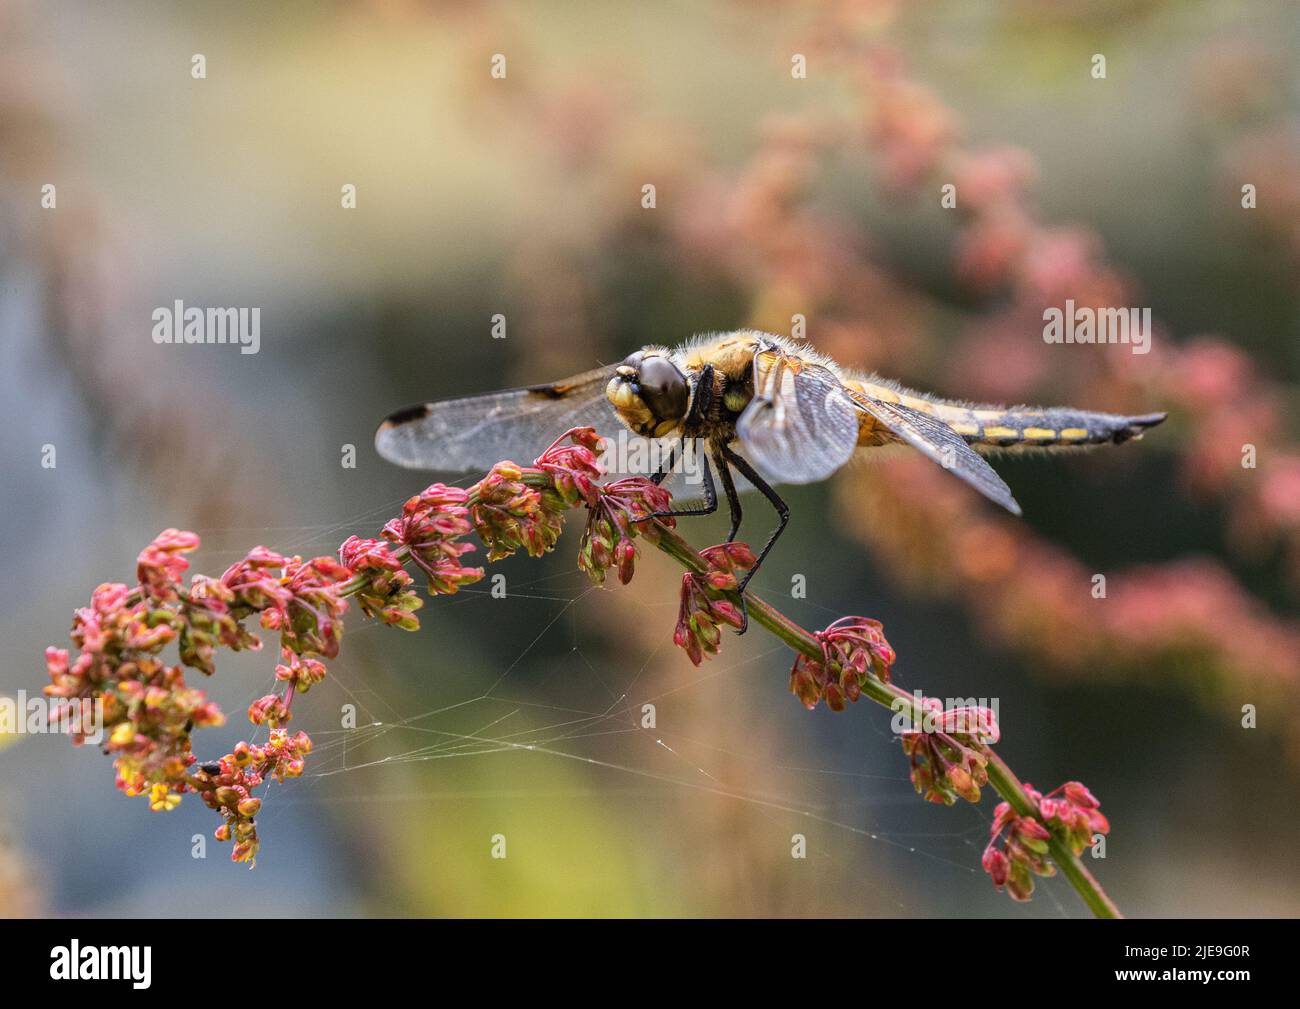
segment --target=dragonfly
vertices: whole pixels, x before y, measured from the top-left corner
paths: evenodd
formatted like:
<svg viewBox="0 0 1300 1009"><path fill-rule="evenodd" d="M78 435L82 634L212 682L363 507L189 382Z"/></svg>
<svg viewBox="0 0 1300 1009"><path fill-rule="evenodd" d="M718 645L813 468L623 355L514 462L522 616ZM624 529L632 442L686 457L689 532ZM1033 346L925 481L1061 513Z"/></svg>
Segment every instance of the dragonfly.
<svg viewBox="0 0 1300 1009"><path fill-rule="evenodd" d="M890 380L844 368L803 341L751 330L700 336L677 347L645 346L619 363L551 383L419 404L397 411L382 422L374 441L383 458L407 468L446 471L483 470L501 459L535 459L561 432L586 425L607 439L622 430L636 437L670 443L667 460L650 478L661 483L681 461L678 449L694 448L702 465L702 503L659 513L655 517L706 515L719 510L718 483L727 501L731 522L728 543L738 536L743 516L740 492L757 490L775 510L778 523L737 588L743 605L744 590L788 525L791 511L773 485L822 482L854 459L890 446L911 446L1013 514L1022 513L1008 486L981 453L1046 451L1130 442L1167 418L1165 413L1130 416L1060 407L1047 408L968 404L912 390Z"/></svg>

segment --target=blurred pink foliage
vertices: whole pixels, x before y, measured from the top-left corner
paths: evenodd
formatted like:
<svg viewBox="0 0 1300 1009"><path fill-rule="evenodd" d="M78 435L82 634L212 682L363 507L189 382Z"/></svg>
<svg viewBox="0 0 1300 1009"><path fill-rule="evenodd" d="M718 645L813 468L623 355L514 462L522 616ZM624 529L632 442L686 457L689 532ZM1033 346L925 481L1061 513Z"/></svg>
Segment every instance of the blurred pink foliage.
<svg viewBox="0 0 1300 1009"><path fill-rule="evenodd" d="M553 316L568 338L594 342L600 323L587 266L634 234L650 234L676 263L686 284L738 287L749 308L735 323L784 332L797 312L814 321L816 347L846 364L924 379L939 390L979 400L1071 402L1119 412L1168 408L1174 421L1150 450L1176 453L1180 501L1221 508L1229 546L1243 564L1275 549L1284 556L1300 593L1300 456L1280 411L1290 391L1256 371L1247 355L1217 334L1178 339L1157 323L1152 353L1136 357L1124 347L1050 348L1041 338L1043 307L1067 299L1091 308L1140 303L1137 283L1109 258L1102 237L1086 223L1047 223L1032 203L1038 165L1031 151L1005 144L975 145L964 137L960 118L935 91L908 76L905 58L888 36L904 14L894 2L824 3L811 8L819 65L830 66L855 93L856 111L774 116L763 125L748 163L733 172L713 164L700 140L634 114L627 93L611 98L597 74L568 82L569 109L596 108L601 114L513 120L559 172L599 181L582 243L558 257L553 246L524 243L512 269L530 312ZM904 585L959 601L993 640L1049 672L1104 668L1129 675L1160 676L1282 702L1297 716L1279 721L1300 726L1300 626L1255 600L1220 559L1193 556L1109 573L1109 599L1090 606L1090 567L1025 524L989 515L964 488L924 460L900 460L841 476L841 523L885 560ZM934 298L896 278L873 252L871 236L818 203L816 183L824 162L864 147L882 197L892 202L937 198L941 184L953 182L961 194L948 265L954 280L985 300L982 310L961 315L956 334L943 344L936 335ZM1242 131L1227 147L1224 174L1258 178L1282 204L1260 224L1291 244L1300 241L1296 126L1282 120ZM1244 57L1227 47L1192 86L1206 116L1238 123L1273 90L1247 44ZM651 177L673 196L649 216L628 196ZM1257 447L1258 469L1242 469L1245 444ZM1300 760L1300 729L1290 729L1292 751ZM538 350L544 353L550 327L541 324Z"/></svg>

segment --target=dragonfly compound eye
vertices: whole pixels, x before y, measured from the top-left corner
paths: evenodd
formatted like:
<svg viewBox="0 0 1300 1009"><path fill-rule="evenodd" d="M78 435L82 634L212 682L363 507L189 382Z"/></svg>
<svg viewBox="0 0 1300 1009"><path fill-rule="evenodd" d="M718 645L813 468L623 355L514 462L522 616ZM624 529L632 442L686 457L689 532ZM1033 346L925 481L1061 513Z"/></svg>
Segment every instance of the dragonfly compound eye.
<svg viewBox="0 0 1300 1009"><path fill-rule="evenodd" d="M645 358L638 369L637 380L641 398L659 420L677 420L686 415L689 402L689 391L685 377L668 358L655 356Z"/></svg>

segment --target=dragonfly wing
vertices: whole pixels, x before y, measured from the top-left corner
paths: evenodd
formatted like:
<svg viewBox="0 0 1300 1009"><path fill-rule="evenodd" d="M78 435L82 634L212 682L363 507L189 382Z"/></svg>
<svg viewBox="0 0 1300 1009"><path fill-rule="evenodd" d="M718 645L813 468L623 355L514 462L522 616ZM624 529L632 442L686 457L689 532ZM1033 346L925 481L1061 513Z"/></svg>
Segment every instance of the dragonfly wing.
<svg viewBox="0 0 1300 1009"><path fill-rule="evenodd" d="M397 411L382 423L375 435L376 449L384 459L407 468L454 472L484 469L506 458L527 466L558 437L571 427L592 426L602 438L616 436L622 426L604 393L613 369L601 368L555 383L422 404Z"/></svg>
<svg viewBox="0 0 1300 1009"><path fill-rule="evenodd" d="M854 395L854 401L902 440L921 451L930 458L972 486L982 494L1014 514L1021 515L1021 509L1007 485L991 466L968 445L963 438L941 421L922 412L899 404L890 404L868 396Z"/></svg>
<svg viewBox="0 0 1300 1009"><path fill-rule="evenodd" d="M737 433L745 455L763 475L777 482L800 484L822 481L849 461L856 447L858 435L857 411L838 377L826 367L767 348L754 355L754 397L737 421Z"/></svg>

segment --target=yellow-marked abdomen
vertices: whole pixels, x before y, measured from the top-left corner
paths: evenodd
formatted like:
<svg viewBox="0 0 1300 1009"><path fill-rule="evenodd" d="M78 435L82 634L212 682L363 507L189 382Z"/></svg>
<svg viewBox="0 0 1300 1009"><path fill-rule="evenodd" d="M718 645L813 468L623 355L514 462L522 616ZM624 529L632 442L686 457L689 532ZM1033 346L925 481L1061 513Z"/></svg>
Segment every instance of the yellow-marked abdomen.
<svg viewBox="0 0 1300 1009"><path fill-rule="evenodd" d="M1163 413L1138 416L1128 416L1066 408L971 406L933 398L926 395L865 380L845 379L846 386L871 398L919 411L942 421L971 445L978 448L1008 450L1081 446L1123 442L1141 436L1144 431L1166 419ZM860 417L859 446L883 445L895 440L887 428L868 413Z"/></svg>

